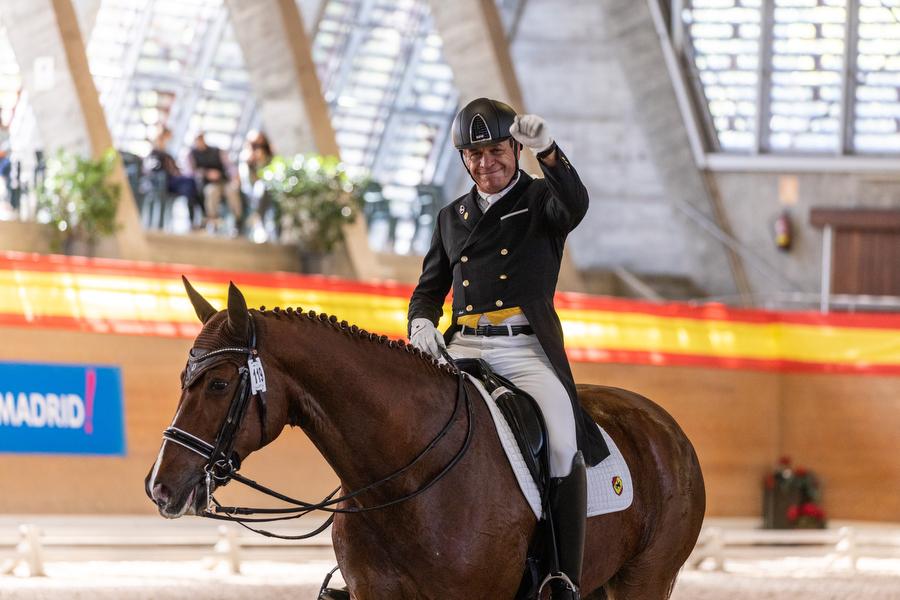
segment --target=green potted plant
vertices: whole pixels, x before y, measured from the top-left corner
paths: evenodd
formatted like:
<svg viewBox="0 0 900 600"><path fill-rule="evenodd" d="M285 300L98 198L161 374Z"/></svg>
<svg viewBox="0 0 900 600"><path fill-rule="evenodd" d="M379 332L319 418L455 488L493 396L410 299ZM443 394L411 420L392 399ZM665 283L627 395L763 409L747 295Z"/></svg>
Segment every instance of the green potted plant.
<svg viewBox="0 0 900 600"><path fill-rule="evenodd" d="M116 215L120 198L120 186L109 179L114 169L117 158L116 151L111 148L97 159L81 157L62 151L48 161L42 185L38 189L38 220L49 225L52 230L51 249L71 254L82 252L92 255L97 242L104 236L112 235L117 229Z"/></svg>
<svg viewBox="0 0 900 600"><path fill-rule="evenodd" d="M343 239L343 226L354 222L362 207L367 180L351 177L336 157L311 154L299 154L293 157L275 156L267 166L262 169L261 176L277 208L282 241L297 243L305 271L317 270L324 255L332 252Z"/></svg>

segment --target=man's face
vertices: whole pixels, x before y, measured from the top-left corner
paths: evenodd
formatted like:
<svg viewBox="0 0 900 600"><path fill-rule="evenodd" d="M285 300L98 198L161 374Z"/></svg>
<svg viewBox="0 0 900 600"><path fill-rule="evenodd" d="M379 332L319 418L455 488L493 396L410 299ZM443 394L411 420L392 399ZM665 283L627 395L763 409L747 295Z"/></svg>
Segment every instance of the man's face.
<svg viewBox="0 0 900 600"><path fill-rule="evenodd" d="M508 184L515 174L517 149L513 150L513 145L508 139L499 143L462 151L463 160L479 190L490 195L499 192Z"/></svg>

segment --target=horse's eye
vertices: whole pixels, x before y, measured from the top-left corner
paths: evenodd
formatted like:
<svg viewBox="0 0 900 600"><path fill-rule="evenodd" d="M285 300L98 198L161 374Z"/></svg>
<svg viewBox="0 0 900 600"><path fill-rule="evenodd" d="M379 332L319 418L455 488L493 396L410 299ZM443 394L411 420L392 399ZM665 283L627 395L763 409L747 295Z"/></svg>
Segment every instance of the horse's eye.
<svg viewBox="0 0 900 600"><path fill-rule="evenodd" d="M228 382L224 380L216 379L211 381L209 385L209 389L213 391L221 391L225 390L228 386Z"/></svg>

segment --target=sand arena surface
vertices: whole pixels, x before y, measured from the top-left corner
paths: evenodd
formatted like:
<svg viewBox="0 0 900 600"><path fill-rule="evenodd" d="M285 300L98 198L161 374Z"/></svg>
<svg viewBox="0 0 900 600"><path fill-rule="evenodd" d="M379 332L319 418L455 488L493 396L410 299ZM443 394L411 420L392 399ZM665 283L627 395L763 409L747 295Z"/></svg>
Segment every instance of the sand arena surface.
<svg viewBox="0 0 900 600"><path fill-rule="evenodd" d="M324 576L334 564L331 560L309 560L300 564L283 562L255 561L244 563L241 575L231 574L221 567L210 570L203 561L151 562L146 561L57 563L47 564L47 577L0 576L0 600L119 600L170 599L175 600L314 599ZM900 600L900 564L882 565L875 571L862 570L854 575L827 574L812 564L798 565L793 575L787 575L781 567L771 571L772 561L759 561L754 564L742 563L736 572L683 571L671 600Z"/></svg>

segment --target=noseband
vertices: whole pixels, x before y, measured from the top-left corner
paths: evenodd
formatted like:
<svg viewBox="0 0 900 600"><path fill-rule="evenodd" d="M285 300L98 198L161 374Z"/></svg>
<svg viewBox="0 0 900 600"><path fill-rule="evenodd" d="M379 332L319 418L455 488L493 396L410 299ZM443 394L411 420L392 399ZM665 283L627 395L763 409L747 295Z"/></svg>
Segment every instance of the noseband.
<svg viewBox="0 0 900 600"><path fill-rule="evenodd" d="M234 450L237 433L243 421L251 397L257 397L260 419L260 447L265 446L267 408L265 378L256 345L256 334L253 316L249 314L250 341L247 347L228 347L210 351L195 352L191 350L182 380L182 390L186 390L205 372L236 354L248 356L247 364L239 366L239 384L231 400L228 411L213 445L190 433L172 425L163 432L164 439L180 445L208 460L205 467L207 491L211 492L212 482L224 486L235 474L240 467L241 459Z"/></svg>
<svg viewBox="0 0 900 600"><path fill-rule="evenodd" d="M196 354L191 350L182 380L182 389L186 390L204 373L214 366L226 361L235 354L248 356L247 365L239 367L240 381L218 434L214 445L173 425L163 432L163 439L180 445L206 459L207 463L204 468L207 497L207 508L201 515L208 518L233 521L252 531L270 537L285 539L305 539L324 531L331 523L336 513L352 514L377 510L402 503L425 492L441 479L458 463L469 448L474 429L474 413L471 400L466 389L463 372L457 370L457 392L452 414L440 432L409 463L383 478L342 496L336 497L339 487L317 504L295 499L275 491L239 474L241 459L234 450L235 440L252 396L257 396L260 416L260 448L266 443L265 426L267 411L265 375L258 352L255 326L252 312L248 313L250 334L248 347L228 347ZM467 428L464 441L452 458L439 472L413 492L374 506L353 506L338 508L338 504L354 500L359 496L395 479L413 468L447 435L456 419L461 404L465 404ZM213 498L213 482L220 487L233 479L265 494L295 506L286 508L252 508L223 506ZM328 519L313 531L299 535L288 536L250 527L246 523L270 522L298 518L315 511L331 512ZM252 518L234 516L254 514L282 515ZM453 365L452 358L445 354L448 361Z"/></svg>

